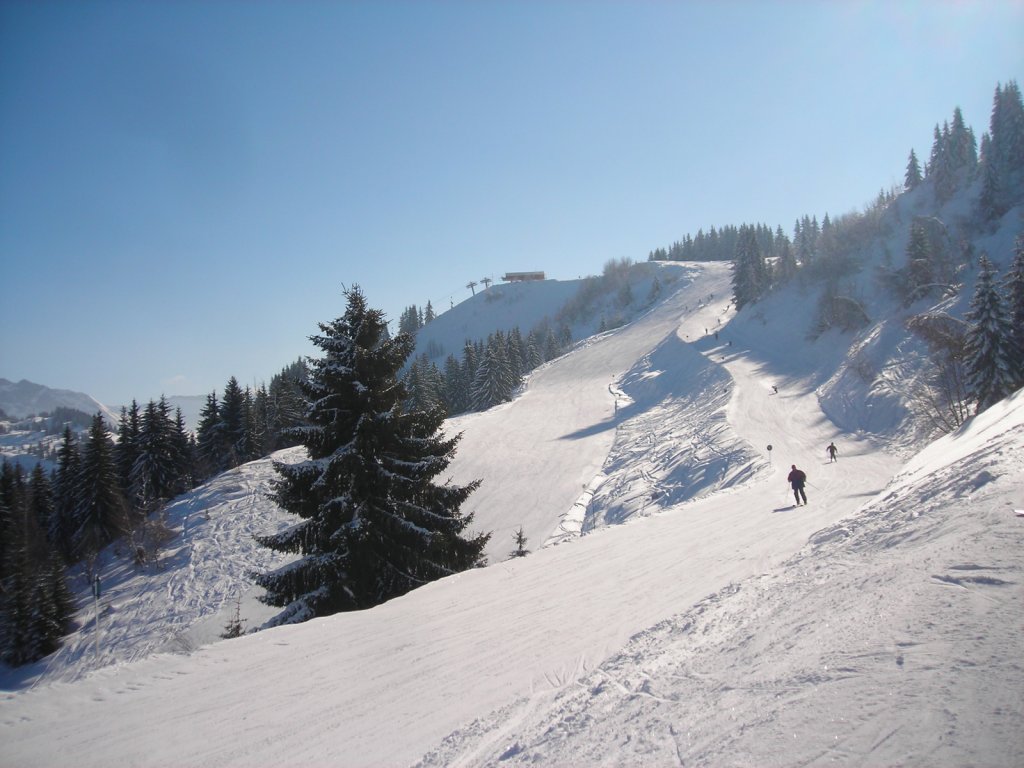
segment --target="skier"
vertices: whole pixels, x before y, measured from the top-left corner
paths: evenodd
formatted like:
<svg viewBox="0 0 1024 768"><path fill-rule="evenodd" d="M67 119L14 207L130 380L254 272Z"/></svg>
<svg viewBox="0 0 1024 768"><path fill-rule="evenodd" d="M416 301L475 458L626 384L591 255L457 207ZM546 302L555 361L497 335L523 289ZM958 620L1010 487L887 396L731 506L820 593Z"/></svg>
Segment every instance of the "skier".
<svg viewBox="0 0 1024 768"><path fill-rule="evenodd" d="M796 507L801 505L801 497L805 506L807 503L807 498L804 490L804 486L806 482L806 474L797 468L795 464L791 466L791 471L787 478L790 483L793 490L796 503Z"/></svg>
<svg viewBox="0 0 1024 768"><path fill-rule="evenodd" d="M777 395L778 393L778 389L777 385L772 385L773 393Z"/></svg>
<svg viewBox="0 0 1024 768"><path fill-rule="evenodd" d="M830 458L830 463L835 462L837 454L837 449L833 442L827 446L827 452Z"/></svg>

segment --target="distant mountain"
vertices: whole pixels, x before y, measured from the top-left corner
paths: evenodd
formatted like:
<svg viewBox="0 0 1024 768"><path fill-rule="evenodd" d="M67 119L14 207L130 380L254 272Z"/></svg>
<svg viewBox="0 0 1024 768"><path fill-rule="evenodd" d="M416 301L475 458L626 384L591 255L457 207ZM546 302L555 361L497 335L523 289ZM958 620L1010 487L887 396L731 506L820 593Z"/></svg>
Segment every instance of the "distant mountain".
<svg viewBox="0 0 1024 768"><path fill-rule="evenodd" d="M55 389L23 379L15 383L0 377L0 407L9 417L22 418L32 415L51 412L58 407L72 408L90 414L102 412L111 424L116 424L119 414L85 393L62 389Z"/></svg>

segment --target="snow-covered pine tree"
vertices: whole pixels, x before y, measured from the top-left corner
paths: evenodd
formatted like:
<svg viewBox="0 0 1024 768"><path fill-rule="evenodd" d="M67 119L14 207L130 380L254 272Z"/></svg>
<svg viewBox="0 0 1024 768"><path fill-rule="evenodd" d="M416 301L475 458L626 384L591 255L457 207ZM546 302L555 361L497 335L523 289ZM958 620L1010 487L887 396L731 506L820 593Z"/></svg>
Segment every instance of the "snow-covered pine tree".
<svg viewBox="0 0 1024 768"><path fill-rule="evenodd" d="M987 142L983 143L983 179L980 205L983 215L990 219L999 218L1013 206L1024 200L1024 104L1018 84L1012 80L1004 87L997 86L994 97Z"/></svg>
<svg viewBox="0 0 1024 768"><path fill-rule="evenodd" d="M445 360L443 375L443 382L441 390L441 398L447 413L452 415L464 412L469 408L468 384L465 379L463 368L454 354L449 354Z"/></svg>
<svg viewBox="0 0 1024 768"><path fill-rule="evenodd" d="M288 435L288 431L294 427L304 423L305 402L298 384L302 380L307 376L307 367L304 359L300 359L282 369L280 373L272 377L268 391L269 402L268 429L270 436L269 451L296 445L296 438Z"/></svg>
<svg viewBox="0 0 1024 768"><path fill-rule="evenodd" d="M197 431L196 445L197 459L200 475L204 478L211 477L226 468L225 464L223 447L224 443L223 430L220 418L220 408L215 391L208 395L205 403L201 411Z"/></svg>
<svg viewBox="0 0 1024 768"><path fill-rule="evenodd" d="M179 468L173 440L173 425L169 417L169 404L162 396L159 402L150 400L143 412L135 448L136 460L131 471L131 501L145 515L177 493Z"/></svg>
<svg viewBox="0 0 1024 768"><path fill-rule="evenodd" d="M138 457L138 441L141 425L140 411L137 401L133 400L130 408L122 408L118 426L118 440L115 446L115 460L117 464L122 490L126 496L130 494L132 470Z"/></svg>
<svg viewBox="0 0 1024 768"><path fill-rule="evenodd" d="M241 387L235 377L231 376L225 388L221 401L219 411L222 438L223 464L226 468L232 468L248 460L247 441L247 412L246 393Z"/></svg>
<svg viewBox="0 0 1024 768"><path fill-rule="evenodd" d="M465 486L433 483L452 460L459 437L446 438L440 433L444 414L439 410L412 412L403 408L407 395L397 376L415 344L408 333L385 340L383 312L369 308L359 287L345 291L348 306L341 317L319 326L321 333L310 338L324 355L310 361L310 374L301 386L309 405L306 426L296 429L308 451L308 459L294 464L277 463L276 502L303 520L281 534L259 538L261 543L275 550L300 553L300 559L276 571L259 575L256 582L267 590L265 602L285 608L273 623L293 623L337 612L371 607L432 580L479 565L488 534L462 538L473 517L460 512L461 505L478 485L478 480Z"/></svg>
<svg viewBox="0 0 1024 768"><path fill-rule="evenodd" d="M476 410L485 410L493 406L511 399L512 387L510 381L508 365L503 339L498 341L492 336L484 351L476 372L471 389L472 407Z"/></svg>
<svg viewBox="0 0 1024 768"><path fill-rule="evenodd" d="M1009 356L1011 363L1011 371L1014 375L1012 385L1014 390L1024 386L1024 233L1016 237L1014 249L1014 257L1003 283L1003 292L1010 329L1009 344Z"/></svg>
<svg viewBox="0 0 1024 768"><path fill-rule="evenodd" d="M767 267L758 245L754 226L741 226L733 266L733 290L737 309L757 301L769 289Z"/></svg>
<svg viewBox="0 0 1024 768"><path fill-rule="evenodd" d="M974 295L966 318L969 324L966 339L966 365L970 390L977 404L976 410L980 413L1013 392L1015 377L1011 371L1010 348L1010 329L996 284L994 267L983 253L979 261L979 272Z"/></svg>

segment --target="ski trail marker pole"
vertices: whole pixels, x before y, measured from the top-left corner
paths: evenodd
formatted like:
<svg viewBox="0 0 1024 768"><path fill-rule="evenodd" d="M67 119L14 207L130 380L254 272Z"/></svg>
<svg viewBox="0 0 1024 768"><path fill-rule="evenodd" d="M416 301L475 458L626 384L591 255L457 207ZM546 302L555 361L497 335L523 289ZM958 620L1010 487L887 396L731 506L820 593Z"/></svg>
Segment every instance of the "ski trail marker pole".
<svg viewBox="0 0 1024 768"><path fill-rule="evenodd" d="M99 623L100 619L99 606L99 600L101 592L101 581L98 573L93 580L92 589L94 596L95 612L94 645L95 659L98 667L99 655Z"/></svg>

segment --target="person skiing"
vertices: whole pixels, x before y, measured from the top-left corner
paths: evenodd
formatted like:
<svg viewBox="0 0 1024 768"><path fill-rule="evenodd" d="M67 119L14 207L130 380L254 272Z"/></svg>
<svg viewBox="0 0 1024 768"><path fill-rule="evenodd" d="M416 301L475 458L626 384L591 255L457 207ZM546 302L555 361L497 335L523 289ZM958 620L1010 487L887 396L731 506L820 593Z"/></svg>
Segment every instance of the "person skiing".
<svg viewBox="0 0 1024 768"><path fill-rule="evenodd" d="M793 491L797 507L801 505L801 496L804 505L808 504L804 488L806 481L806 474L797 468L795 464L791 466L791 471L786 479L790 482Z"/></svg>
<svg viewBox="0 0 1024 768"><path fill-rule="evenodd" d="M835 462L837 454L837 449L833 441L827 447L827 452L830 458L830 463Z"/></svg>

